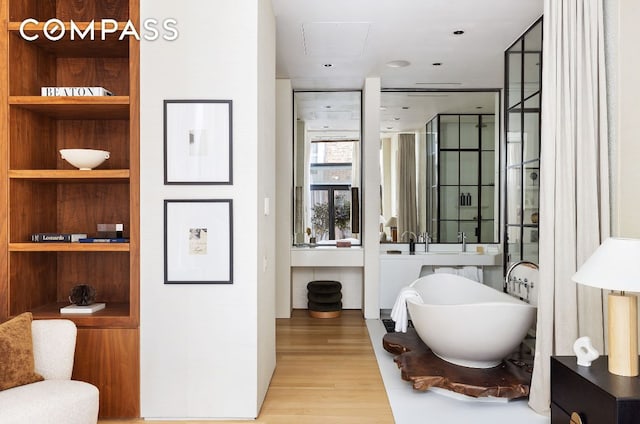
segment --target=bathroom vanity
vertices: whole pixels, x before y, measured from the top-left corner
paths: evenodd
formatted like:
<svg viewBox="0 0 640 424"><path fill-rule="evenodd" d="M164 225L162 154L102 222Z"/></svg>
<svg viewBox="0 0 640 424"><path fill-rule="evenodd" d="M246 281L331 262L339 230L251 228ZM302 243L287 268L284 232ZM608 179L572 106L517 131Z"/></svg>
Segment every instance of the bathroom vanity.
<svg viewBox="0 0 640 424"><path fill-rule="evenodd" d="M291 281L291 305L293 309L307 309L307 283L315 280L333 280L342 282L342 296L343 309L360 309L364 307L363 301L364 279L364 249L360 246L345 247L327 246L306 247L300 246L293 246L290 251Z"/></svg>
<svg viewBox="0 0 640 424"><path fill-rule="evenodd" d="M385 245L381 245L380 260L380 309L391 309L401 288L407 286L419 277L423 267L428 267L428 271L432 272L438 267L448 267L477 266L486 269L490 267L502 267L502 254L496 249L492 250L484 249L484 253L477 253L474 246L469 246L468 252L454 251L451 246L446 245L440 250L436 250L438 246L430 246L430 252L420 251L425 246L417 245L415 253L411 253L406 250L395 250L407 247L400 245L392 245L388 249ZM388 251L398 251L401 253L390 253ZM448 250L442 250L445 246Z"/></svg>
<svg viewBox="0 0 640 424"><path fill-rule="evenodd" d="M363 249L359 246L354 246L346 248L338 248L334 246L318 246L313 248L307 247L292 247L290 252L291 264L292 267L362 267L364 263L364 258Z"/></svg>

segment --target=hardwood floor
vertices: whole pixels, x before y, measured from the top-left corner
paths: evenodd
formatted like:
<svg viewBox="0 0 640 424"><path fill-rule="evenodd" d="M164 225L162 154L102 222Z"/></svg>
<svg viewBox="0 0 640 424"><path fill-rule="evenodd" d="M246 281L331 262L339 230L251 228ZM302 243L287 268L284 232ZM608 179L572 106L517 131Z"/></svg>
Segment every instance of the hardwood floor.
<svg viewBox="0 0 640 424"><path fill-rule="evenodd" d="M264 403L258 419L250 421L210 421L216 424L256 423L261 424L390 424L394 422L389 404L361 311L346 310L339 319L315 319L308 317L307 310L295 310L291 319L278 319L276 325L277 365ZM144 420L99 420L100 424L144 423ZM207 421L164 421L159 423L202 424Z"/></svg>

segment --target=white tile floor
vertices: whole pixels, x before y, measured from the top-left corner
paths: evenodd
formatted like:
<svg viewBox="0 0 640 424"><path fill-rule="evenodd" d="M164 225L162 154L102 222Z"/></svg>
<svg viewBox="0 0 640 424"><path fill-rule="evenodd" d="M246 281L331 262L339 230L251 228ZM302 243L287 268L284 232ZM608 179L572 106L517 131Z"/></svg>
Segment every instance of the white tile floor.
<svg viewBox="0 0 640 424"><path fill-rule="evenodd" d="M549 417L539 415L529 408L526 401L518 400L509 402L499 401L475 401L446 391L438 392L431 390L424 392L414 390L409 382L402 380L399 369L393 360L393 355L385 351L382 345L382 339L386 331L381 320L367 320L367 326L390 403L396 424L457 424L471 421L475 424L498 424L507 423L530 424L546 424L551 423Z"/></svg>

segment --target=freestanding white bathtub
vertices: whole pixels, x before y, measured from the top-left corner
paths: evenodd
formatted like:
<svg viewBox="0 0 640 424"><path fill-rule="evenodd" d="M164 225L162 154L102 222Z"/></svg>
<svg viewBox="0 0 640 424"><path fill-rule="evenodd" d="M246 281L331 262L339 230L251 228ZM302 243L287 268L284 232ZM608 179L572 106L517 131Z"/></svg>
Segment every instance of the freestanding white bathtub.
<svg viewBox="0 0 640 424"><path fill-rule="evenodd" d="M440 273L422 277L414 281L411 285L421 296L422 304L415 298L407 298L407 304L409 313L416 331L421 339L438 357L455 364L475 368L490 368L499 365L503 359L516 350L535 320L535 307L483 284L457 275Z"/></svg>

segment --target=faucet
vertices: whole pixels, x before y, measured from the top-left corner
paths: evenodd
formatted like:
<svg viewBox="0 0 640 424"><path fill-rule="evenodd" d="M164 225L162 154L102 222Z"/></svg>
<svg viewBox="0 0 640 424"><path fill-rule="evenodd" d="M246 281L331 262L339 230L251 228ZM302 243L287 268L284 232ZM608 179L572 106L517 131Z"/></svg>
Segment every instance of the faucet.
<svg viewBox="0 0 640 424"><path fill-rule="evenodd" d="M410 231L406 231L404 232L403 232L400 239L403 240L405 235L408 234L410 235L409 242L409 248L410 254L414 254L415 252L415 244L416 234ZM413 235L413 237L410 236Z"/></svg>
<svg viewBox="0 0 640 424"><path fill-rule="evenodd" d="M425 253L429 251L429 244L430 244L432 240L431 237L428 232L425 232L421 234L422 239L424 243L424 251Z"/></svg>
<svg viewBox="0 0 640 424"><path fill-rule="evenodd" d="M461 244L461 252L466 252L466 234L463 232L458 232L457 239L458 237L458 240Z"/></svg>
<svg viewBox="0 0 640 424"><path fill-rule="evenodd" d="M408 235L413 235L413 238L410 237L410 241L411 239L415 240L417 237L415 233L411 231L406 231L404 232L403 232L400 238L401 242L405 237L405 235L410 234Z"/></svg>
<svg viewBox="0 0 640 424"><path fill-rule="evenodd" d="M517 281L516 278L512 279L510 275L513 270L519 265L523 264L537 270L539 266L535 263L530 261L525 260L521 260L515 262L510 265L505 274L505 279L503 287L504 293L508 292L509 283L513 282L515 287L515 285L517 282L519 286L524 285L527 290L527 298L529 293L529 289L534 287L534 282L528 282L526 278L524 281Z"/></svg>

